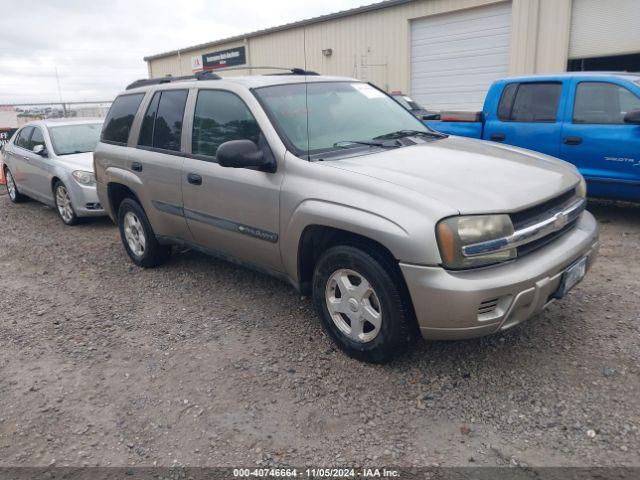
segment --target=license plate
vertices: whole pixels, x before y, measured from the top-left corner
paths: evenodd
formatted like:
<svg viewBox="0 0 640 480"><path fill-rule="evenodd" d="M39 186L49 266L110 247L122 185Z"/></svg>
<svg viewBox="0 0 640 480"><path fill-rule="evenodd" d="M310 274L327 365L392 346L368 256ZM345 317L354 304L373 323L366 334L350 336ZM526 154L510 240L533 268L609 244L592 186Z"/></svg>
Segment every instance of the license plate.
<svg viewBox="0 0 640 480"><path fill-rule="evenodd" d="M556 298L561 298L567 294L571 289L583 279L586 273L587 265L587 257L583 257L568 268L563 274L560 285L554 296Z"/></svg>

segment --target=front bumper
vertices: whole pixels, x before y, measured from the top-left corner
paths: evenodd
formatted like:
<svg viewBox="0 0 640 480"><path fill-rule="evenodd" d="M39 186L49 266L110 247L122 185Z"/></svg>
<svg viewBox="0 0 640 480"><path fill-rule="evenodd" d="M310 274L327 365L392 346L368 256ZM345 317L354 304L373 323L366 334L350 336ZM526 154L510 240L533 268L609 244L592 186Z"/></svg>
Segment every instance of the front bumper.
<svg viewBox="0 0 640 480"><path fill-rule="evenodd" d="M78 217L103 216L107 214L100 203L96 189L96 185L82 185L76 182L73 178L69 178L69 182L66 182L74 210Z"/></svg>
<svg viewBox="0 0 640 480"><path fill-rule="evenodd" d="M563 272L578 259L588 256L588 268L592 265L598 250L598 226L594 216L584 211L573 229L548 245L519 259L502 265L466 271L449 271L439 267L430 267L399 263L412 299L422 336L428 339L452 340L477 337L508 329L538 314L553 300L553 295L559 288Z"/></svg>

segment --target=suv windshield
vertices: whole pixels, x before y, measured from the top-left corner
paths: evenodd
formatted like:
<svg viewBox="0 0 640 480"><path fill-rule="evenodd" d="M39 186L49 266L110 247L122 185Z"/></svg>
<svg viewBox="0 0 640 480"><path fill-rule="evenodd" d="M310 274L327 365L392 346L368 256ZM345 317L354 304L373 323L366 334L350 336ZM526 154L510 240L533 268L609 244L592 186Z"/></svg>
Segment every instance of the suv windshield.
<svg viewBox="0 0 640 480"><path fill-rule="evenodd" d="M374 147L383 148L388 145L372 140L401 132L425 133L429 134L433 132L389 96L368 84L359 82L310 82L257 88L254 91L290 149L297 154L312 154L349 147L354 148Z"/></svg>
<svg viewBox="0 0 640 480"><path fill-rule="evenodd" d="M87 124L81 124L49 127L49 131L53 148L57 156L79 153L93 152L99 140L101 129L101 123L91 123Z"/></svg>

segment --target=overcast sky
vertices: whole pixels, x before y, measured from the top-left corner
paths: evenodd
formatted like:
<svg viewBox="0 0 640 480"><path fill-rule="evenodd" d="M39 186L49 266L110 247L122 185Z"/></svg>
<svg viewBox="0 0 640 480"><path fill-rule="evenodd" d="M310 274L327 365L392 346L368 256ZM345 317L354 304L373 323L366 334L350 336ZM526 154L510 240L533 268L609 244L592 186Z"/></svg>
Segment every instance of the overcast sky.
<svg viewBox="0 0 640 480"><path fill-rule="evenodd" d="M193 45L375 2L372 0L217 0L213 1L195 0L61 0L49 1L19 0L0 0L2 23L0 31L0 103L58 101L59 97L55 71L57 67L62 98L66 101L109 100L133 80L147 77L146 63L142 60L144 56Z"/></svg>

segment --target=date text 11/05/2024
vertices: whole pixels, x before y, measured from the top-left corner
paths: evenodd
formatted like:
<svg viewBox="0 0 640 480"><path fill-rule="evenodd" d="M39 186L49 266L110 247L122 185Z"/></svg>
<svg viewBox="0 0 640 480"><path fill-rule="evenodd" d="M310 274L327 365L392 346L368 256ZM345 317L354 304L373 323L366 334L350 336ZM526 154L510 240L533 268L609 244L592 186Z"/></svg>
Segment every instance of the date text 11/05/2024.
<svg viewBox="0 0 640 480"><path fill-rule="evenodd" d="M394 469L378 468L363 468L359 469L351 468L309 468L305 469L285 468L258 468L248 469L233 469L233 477L287 478L285 477L294 478L300 477L305 478L396 478L400 476L400 472Z"/></svg>

